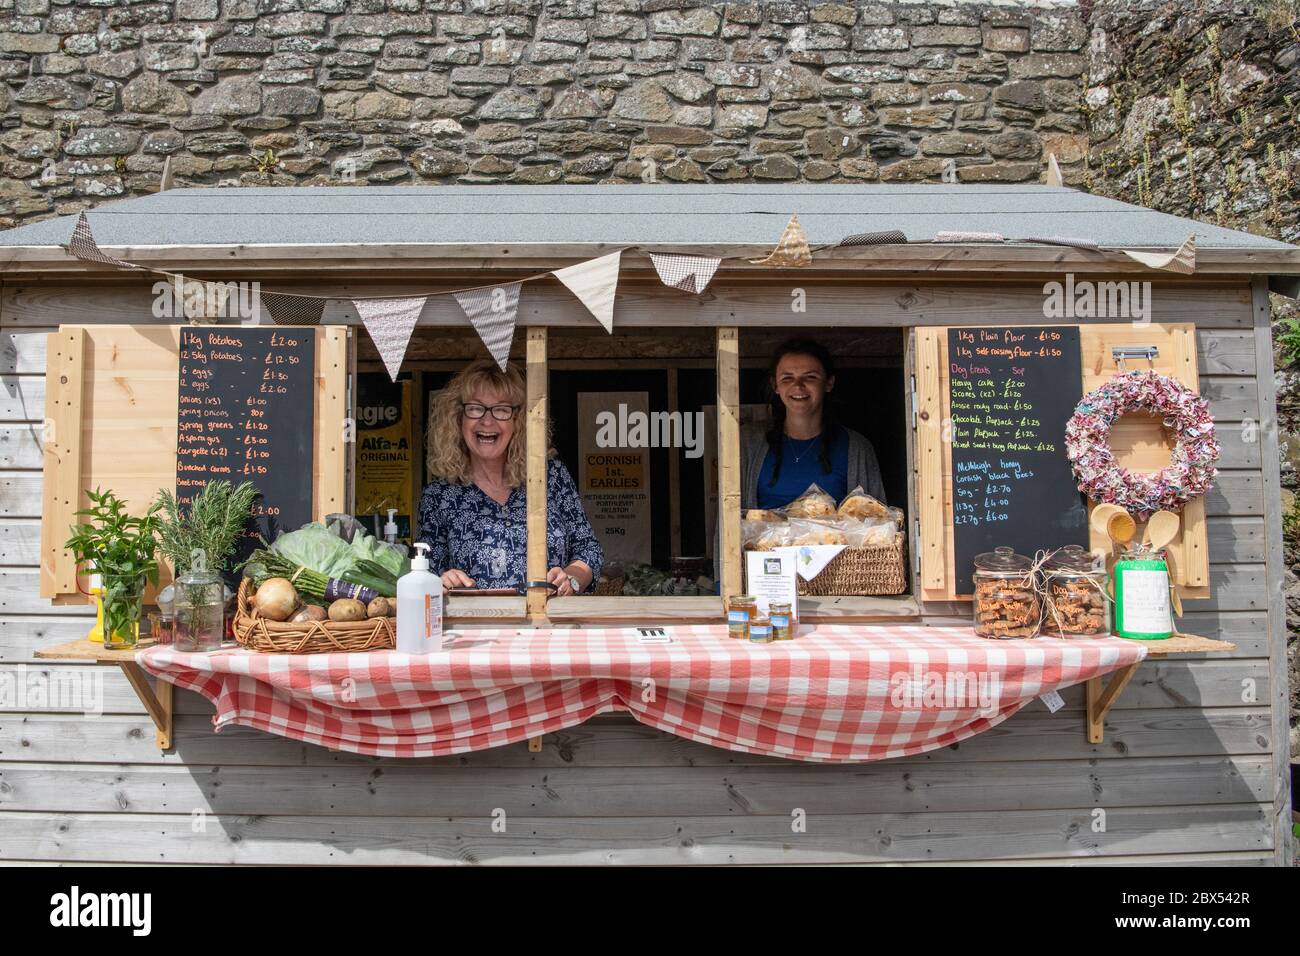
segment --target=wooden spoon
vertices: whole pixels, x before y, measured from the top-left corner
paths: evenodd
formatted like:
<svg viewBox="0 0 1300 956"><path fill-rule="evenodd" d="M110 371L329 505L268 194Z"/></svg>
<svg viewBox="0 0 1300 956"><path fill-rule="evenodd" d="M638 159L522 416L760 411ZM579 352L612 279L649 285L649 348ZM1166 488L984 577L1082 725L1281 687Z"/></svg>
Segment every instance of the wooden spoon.
<svg viewBox="0 0 1300 956"><path fill-rule="evenodd" d="M1176 570L1173 551L1166 551L1166 562L1168 571L1171 603L1173 609L1177 617L1181 619L1183 615L1183 608L1177 586L1175 582L1175 576Z"/></svg>
<svg viewBox="0 0 1300 956"><path fill-rule="evenodd" d="M1149 520L1146 530L1146 539L1153 550L1160 551L1164 550L1177 535L1180 527L1180 519L1176 513L1161 510L1155 513Z"/></svg>
<svg viewBox="0 0 1300 956"><path fill-rule="evenodd" d="M1109 518L1107 522L1107 533L1114 545L1124 546L1132 541L1136 533L1136 522L1126 511L1120 510Z"/></svg>
<svg viewBox="0 0 1300 956"><path fill-rule="evenodd" d="M1108 522L1112 516L1123 511L1120 506L1109 503L1096 505L1091 514L1090 523L1093 530L1100 535L1106 535Z"/></svg>

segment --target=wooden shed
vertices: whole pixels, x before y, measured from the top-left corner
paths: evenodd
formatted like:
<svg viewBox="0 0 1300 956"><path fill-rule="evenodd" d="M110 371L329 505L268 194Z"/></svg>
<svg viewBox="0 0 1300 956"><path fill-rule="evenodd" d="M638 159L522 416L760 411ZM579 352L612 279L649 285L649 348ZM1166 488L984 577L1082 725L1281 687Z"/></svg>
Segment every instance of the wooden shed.
<svg viewBox="0 0 1300 956"><path fill-rule="evenodd" d="M448 290L517 280L623 250L611 334L556 280L526 284L512 354L528 366L530 396L549 397L557 446L568 455L577 392L638 390L667 410L716 408L717 470L667 452L650 462L658 489L646 547L655 564L714 550L707 518L718 514L722 595L740 590L737 438L742 406L759 401L767 354L787 334L815 334L836 353L846 397L880 457L889 500L907 512L908 587L896 597L808 597L801 605L806 620L934 626L967 625L971 612L954 564L954 489L943 438L950 329L1061 326L1078 329L1085 391L1108 378L1125 357L1179 379L1209 399L1222 451L1216 484L1185 511L1175 577L1187 610L1178 630L1201 637L1153 653L1123 678L1069 687L1055 713L1036 700L1002 724L952 746L901 759L826 765L705 747L612 713L520 745L407 761L341 752L234 725L213 734L211 704L194 693L150 686L128 657L47 658L85 635L91 619L60 546L85 487L112 486L136 506L174 478L176 425L174 347L184 323L156 313L155 275L77 259L66 251L76 217L65 216L0 233L3 415L0 432L0 671L11 689L0 701L0 860L15 862L264 864L583 863L1036 863L1282 865L1291 863L1287 672L1279 463L1268 289L1294 291L1300 248L1066 189L1034 185L614 186L180 189L104 205L88 214L99 247L121 260L216 282L258 282L267 291L329 296L317 335L316 458L310 465L315 514L355 509L352 448L337 437L356 409L355 375L384 369L351 301L359 296L431 293L402 365L425 393L484 348ZM528 597L451 599L450 621L574 624L709 622L721 614L721 597ZM1051 314L1045 307L1051 283L1149 283L1144 315ZM668 289L653 269L650 253L722 257L721 267L701 296ZM1157 422L1129 422L1116 432L1117 452L1133 469L1156 469L1169 450ZM798 269L762 265L794 213L808 235L814 261ZM1194 235L1194 271L1172 271L1140 260L1173 255ZM848 237L898 230L905 239L847 242ZM807 832L791 835L793 809L807 811ZM490 827L499 807L512 821L505 834Z"/></svg>

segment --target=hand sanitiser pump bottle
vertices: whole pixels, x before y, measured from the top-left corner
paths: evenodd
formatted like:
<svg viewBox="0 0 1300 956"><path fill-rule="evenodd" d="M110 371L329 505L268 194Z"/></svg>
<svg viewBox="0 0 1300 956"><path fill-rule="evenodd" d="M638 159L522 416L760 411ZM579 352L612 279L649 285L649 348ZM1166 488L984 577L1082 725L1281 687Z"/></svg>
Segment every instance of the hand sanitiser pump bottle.
<svg viewBox="0 0 1300 956"><path fill-rule="evenodd" d="M411 562L411 570L399 579L396 586L397 618L396 651L414 654L430 653L442 650L442 582L440 576L431 572L427 555L428 545L423 542L415 542L416 555Z"/></svg>

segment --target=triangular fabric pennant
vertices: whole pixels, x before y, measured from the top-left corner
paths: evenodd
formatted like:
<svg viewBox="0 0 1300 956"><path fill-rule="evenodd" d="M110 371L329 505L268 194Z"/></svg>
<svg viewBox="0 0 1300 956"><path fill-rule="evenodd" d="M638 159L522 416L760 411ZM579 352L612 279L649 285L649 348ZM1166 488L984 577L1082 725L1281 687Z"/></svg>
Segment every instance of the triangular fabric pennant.
<svg viewBox="0 0 1300 956"><path fill-rule="evenodd" d="M267 292L261 291L258 297L261 308L276 324L287 325L317 325L321 320L327 299L293 294Z"/></svg>
<svg viewBox="0 0 1300 956"><path fill-rule="evenodd" d="M666 255L650 253L650 257L661 280L666 286L697 295L701 294L708 285L720 264L721 258L678 255Z"/></svg>
<svg viewBox="0 0 1300 956"><path fill-rule="evenodd" d="M898 244L906 244L908 240L905 234L899 230L887 230L867 233L855 234L846 237L839 242L837 246L868 246Z"/></svg>
<svg viewBox="0 0 1300 956"><path fill-rule="evenodd" d="M182 274L169 274L172 281L174 300L180 313L190 320L213 319L226 315L225 308L231 289L228 285L221 283L212 283L201 280L186 279Z"/></svg>
<svg viewBox="0 0 1300 956"><path fill-rule="evenodd" d="M1046 172L1045 173L1045 184L1050 187L1059 187L1063 186L1063 176L1054 153L1049 153Z"/></svg>
<svg viewBox="0 0 1300 956"><path fill-rule="evenodd" d="M1002 234L994 232L970 231L940 231L935 234L933 241L939 243L1004 242L1005 238Z"/></svg>
<svg viewBox="0 0 1300 956"><path fill-rule="evenodd" d="M70 254L85 261L90 261L138 270L143 267L110 256L102 252L95 241L86 215L83 210L75 224L67 248Z"/></svg>
<svg viewBox="0 0 1300 956"><path fill-rule="evenodd" d="M392 380L396 381L414 328L427 302L428 296L405 298L354 299L353 303L378 351Z"/></svg>
<svg viewBox="0 0 1300 956"><path fill-rule="evenodd" d="M749 260L752 264L782 267L805 267L811 264L813 260L806 235L795 214L792 215L775 249L766 258Z"/></svg>
<svg viewBox="0 0 1300 956"><path fill-rule="evenodd" d="M621 251L558 270L552 273L577 296L607 331L612 334L613 320L613 310L621 255Z"/></svg>
<svg viewBox="0 0 1300 956"><path fill-rule="evenodd" d="M1096 251L1100 248L1097 243L1091 240L1061 236L1030 236L1019 241L1042 244L1060 245Z"/></svg>
<svg viewBox="0 0 1300 956"><path fill-rule="evenodd" d="M490 353L502 371L506 369L513 337L522 281L511 284L452 293L458 302Z"/></svg>
<svg viewBox="0 0 1300 956"><path fill-rule="evenodd" d="M1161 254L1141 252L1127 249L1120 250L1128 257L1151 268L1187 274L1195 274L1195 233L1189 236L1178 250L1172 254Z"/></svg>

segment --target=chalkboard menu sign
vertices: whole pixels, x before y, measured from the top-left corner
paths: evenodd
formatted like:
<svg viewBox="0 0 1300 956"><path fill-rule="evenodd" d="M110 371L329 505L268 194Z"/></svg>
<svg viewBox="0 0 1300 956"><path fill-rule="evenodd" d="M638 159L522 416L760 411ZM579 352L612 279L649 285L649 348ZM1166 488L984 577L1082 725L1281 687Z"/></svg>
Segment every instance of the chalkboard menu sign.
<svg viewBox="0 0 1300 956"><path fill-rule="evenodd" d="M974 556L1005 544L1032 558L1037 550L1076 544L1088 548L1087 513L1064 450L1064 428L1082 394L1080 343L1078 327L991 327L949 328L948 345L954 555L957 594L973 593Z"/></svg>
<svg viewBox="0 0 1300 956"><path fill-rule="evenodd" d="M176 495L183 510L209 480L252 481L260 492L249 529L233 560L241 561L257 546L257 533L272 541L281 529L291 530L312 520L315 351L314 333L311 329L210 327L181 329L180 336Z"/></svg>

